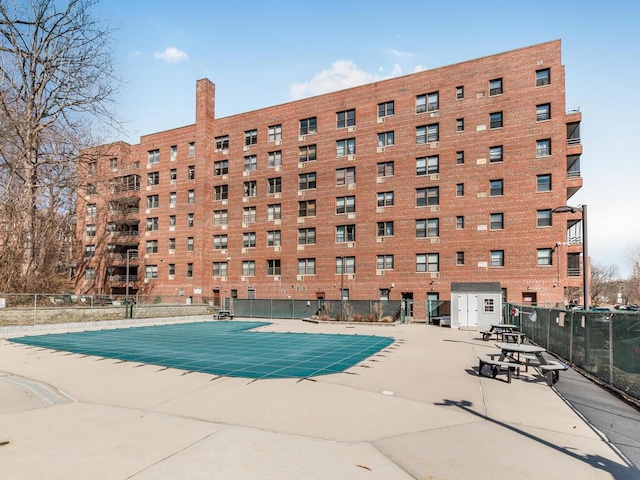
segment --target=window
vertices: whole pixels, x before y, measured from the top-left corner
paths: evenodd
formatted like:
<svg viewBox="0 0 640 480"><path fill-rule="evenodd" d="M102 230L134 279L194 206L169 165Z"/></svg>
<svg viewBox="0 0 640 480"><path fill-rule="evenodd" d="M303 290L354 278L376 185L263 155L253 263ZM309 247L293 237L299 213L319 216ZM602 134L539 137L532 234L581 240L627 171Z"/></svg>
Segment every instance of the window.
<svg viewBox="0 0 640 480"><path fill-rule="evenodd" d="M249 130L244 132L244 145L247 146L257 144L257 139L258 133L257 129L252 129L254 130Z"/></svg>
<svg viewBox="0 0 640 480"><path fill-rule="evenodd" d="M431 93L420 95L416 97L416 113L432 112L439 110L439 92L431 92Z"/></svg>
<svg viewBox="0 0 640 480"><path fill-rule="evenodd" d="M502 213L491 213L490 216L490 229L493 230L500 230L504 229L504 214Z"/></svg>
<svg viewBox="0 0 640 480"><path fill-rule="evenodd" d="M170 148L170 161L176 161L177 159L178 148L177 145L172 145Z"/></svg>
<svg viewBox="0 0 640 480"><path fill-rule="evenodd" d="M88 183L86 187L86 191L87 195L92 195L97 193L97 188L96 184L92 183Z"/></svg>
<svg viewBox="0 0 640 480"><path fill-rule="evenodd" d="M282 181L281 177L276 177L274 178L269 178L268 181L268 194L282 193L281 192L281 185Z"/></svg>
<svg viewBox="0 0 640 480"><path fill-rule="evenodd" d="M383 147L390 146L394 145L394 132L392 131L388 131L390 132L386 132L378 133L378 141L377 146L379 147Z"/></svg>
<svg viewBox="0 0 640 480"><path fill-rule="evenodd" d="M159 184L160 183L159 178L159 172L151 172L147 174L147 185L150 186L154 186Z"/></svg>
<svg viewBox="0 0 640 480"><path fill-rule="evenodd" d="M336 274L348 273L346 274L352 273L351 274L355 273L355 257L351 256L347 257L336 257Z"/></svg>
<svg viewBox="0 0 640 480"><path fill-rule="evenodd" d="M159 208L159 195L155 195L147 196L147 209L150 209Z"/></svg>
<svg viewBox="0 0 640 480"><path fill-rule="evenodd" d="M243 248L255 248L256 246L256 233L254 232L244 232L243 235Z"/></svg>
<svg viewBox="0 0 640 480"><path fill-rule="evenodd" d="M158 240L147 240L146 243L146 252L147 254L156 253L158 252Z"/></svg>
<svg viewBox="0 0 640 480"><path fill-rule="evenodd" d="M148 151L148 164L155 164L159 163L160 159L160 153L159 149L154 149L156 150L152 150Z"/></svg>
<svg viewBox="0 0 640 480"><path fill-rule="evenodd" d="M157 265L147 265L145 269L145 277L148 279L154 279L158 278L158 274Z"/></svg>
<svg viewBox="0 0 640 480"><path fill-rule="evenodd" d="M300 135L304 135L313 134L317 133L317 119L315 116L310 118L300 120Z"/></svg>
<svg viewBox="0 0 640 480"><path fill-rule="evenodd" d="M216 210L212 213L214 213L213 218L213 224L216 225L227 225L228 223L228 211L226 210Z"/></svg>
<svg viewBox="0 0 640 480"><path fill-rule="evenodd" d="M439 187L428 187L426 188L422 188L416 189L416 206L434 206L439 205Z"/></svg>
<svg viewBox="0 0 640 480"><path fill-rule="evenodd" d="M190 142L188 145L188 156L190 157L194 157L195 155L195 142Z"/></svg>
<svg viewBox="0 0 640 480"><path fill-rule="evenodd" d="M340 140L336 142L336 156L341 157L349 155L354 155L356 150L356 142L355 138Z"/></svg>
<svg viewBox="0 0 640 480"><path fill-rule="evenodd" d="M548 266L552 265L552 248L544 248L542 249L537 249L537 266Z"/></svg>
<svg viewBox="0 0 640 480"><path fill-rule="evenodd" d="M503 179L497 179L493 180L490 180L490 196L502 196L503 194Z"/></svg>
<svg viewBox="0 0 640 480"><path fill-rule="evenodd" d="M456 219L456 229L460 230L463 229L464 229L464 216L457 216Z"/></svg>
<svg viewBox="0 0 640 480"><path fill-rule="evenodd" d="M256 207L245 207L243 210L243 223L255 223L256 221Z"/></svg>
<svg viewBox="0 0 640 480"><path fill-rule="evenodd" d="M190 204L194 204L195 202L195 190L191 189L192 190L188 190L188 199L187 203Z"/></svg>
<svg viewBox="0 0 640 480"><path fill-rule="evenodd" d="M464 196L464 185L463 183L460 183L456 184L456 195L457 197L461 197Z"/></svg>
<svg viewBox="0 0 640 480"><path fill-rule="evenodd" d="M306 146L299 147L299 162L302 163L308 162L316 160L316 145L310 145Z"/></svg>
<svg viewBox="0 0 640 480"><path fill-rule="evenodd" d="M546 104L541 104L536 106L536 121L542 121L549 120L551 117L550 104L548 103L544 103Z"/></svg>
<svg viewBox="0 0 640 480"><path fill-rule="evenodd" d="M355 109L345 110L346 111L337 112L336 117L337 119L336 124L336 128L340 128L351 127L356 125L356 113Z"/></svg>
<svg viewBox="0 0 640 480"><path fill-rule="evenodd" d="M268 127L268 142L282 141L282 125L274 125Z"/></svg>
<svg viewBox="0 0 640 480"><path fill-rule="evenodd" d="M310 217L316 215L316 200L307 200L298 202L299 206L298 217Z"/></svg>
<svg viewBox="0 0 640 480"><path fill-rule="evenodd" d="M170 207L175 207L175 206L177 202L177 192L170 192L170 202L169 200Z"/></svg>
<svg viewBox="0 0 640 480"><path fill-rule="evenodd" d="M490 114L490 127L491 129L502 128L503 126L503 112L493 112L491 113Z"/></svg>
<svg viewBox="0 0 640 480"><path fill-rule="evenodd" d="M302 228L298 230L298 245L316 244L316 228Z"/></svg>
<svg viewBox="0 0 640 480"><path fill-rule="evenodd" d="M229 197L229 185L216 185L213 189L213 196L214 200L227 200Z"/></svg>
<svg viewBox="0 0 640 480"><path fill-rule="evenodd" d="M222 135L224 136L215 137L215 151L219 151L226 150L229 148L229 136L227 135Z"/></svg>
<svg viewBox="0 0 640 480"><path fill-rule="evenodd" d="M113 171L117 171L118 169L118 159L116 158L111 158L110 161L110 169Z"/></svg>
<svg viewBox="0 0 640 480"><path fill-rule="evenodd" d="M169 215L169 226L171 229L175 228L176 224L176 217L175 215L171 215L170 217Z"/></svg>
<svg viewBox="0 0 640 480"><path fill-rule="evenodd" d="M96 272L95 268L91 267L88 267L85 269L84 280L87 281L95 280L96 276Z"/></svg>
<svg viewBox="0 0 640 480"><path fill-rule="evenodd" d="M381 118L394 115L394 101L390 101L378 104L378 118Z"/></svg>
<svg viewBox="0 0 640 480"><path fill-rule="evenodd" d="M228 243L228 238L226 234L222 234L224 235L214 235L213 238L213 248L216 250L222 250L227 249Z"/></svg>
<svg viewBox="0 0 640 480"><path fill-rule="evenodd" d="M301 259L298 259L298 275L315 275L315 258L305 258Z"/></svg>
<svg viewBox="0 0 640 480"><path fill-rule="evenodd" d="M456 132L463 132L464 130L464 118L460 118L456 119Z"/></svg>
<svg viewBox="0 0 640 480"><path fill-rule="evenodd" d="M550 70L551 69L547 68L545 69L541 69L536 71L536 87L538 87L550 84Z"/></svg>
<svg viewBox="0 0 640 480"><path fill-rule="evenodd" d="M379 192L377 195L377 206L380 207L386 207L393 206L394 204L394 193L393 191L390 191L386 192Z"/></svg>
<svg viewBox="0 0 640 480"><path fill-rule="evenodd" d="M170 253L174 253L176 245L176 239L174 238L169 238L169 244L168 248Z"/></svg>
<svg viewBox="0 0 640 480"><path fill-rule="evenodd" d="M223 161L218 161L214 163L214 174L215 176L219 176L228 174L228 160L221 160Z"/></svg>
<svg viewBox="0 0 640 480"><path fill-rule="evenodd" d="M489 81L489 95L492 96L499 95L503 93L503 83L502 78L497 78L499 79L494 79Z"/></svg>
<svg viewBox="0 0 640 480"><path fill-rule="evenodd" d="M189 252L193 252L194 250L194 237L188 237L187 242L187 251Z"/></svg>
<svg viewBox="0 0 640 480"><path fill-rule="evenodd" d="M228 266L227 262L213 262L213 264L212 273L214 277L225 277L227 276L227 272Z"/></svg>
<svg viewBox="0 0 640 480"><path fill-rule="evenodd" d="M170 278L174 276L175 276L175 264L169 264L168 267L168 275Z"/></svg>
<svg viewBox="0 0 640 480"><path fill-rule="evenodd" d="M456 153L456 164L464 164L464 151L459 151L457 152Z"/></svg>
<svg viewBox="0 0 640 480"><path fill-rule="evenodd" d="M267 219L270 221L281 219L281 204L270 204L267 208Z"/></svg>
<svg viewBox="0 0 640 480"><path fill-rule="evenodd" d="M416 220L416 238L434 238L439 237L439 218L433 218L431 219L420 219Z"/></svg>
<svg viewBox="0 0 640 480"><path fill-rule="evenodd" d="M484 313L493 313L494 311L494 299L490 298L484 298L483 301L483 309Z"/></svg>
<svg viewBox="0 0 640 480"><path fill-rule="evenodd" d="M245 172L258 170L257 169L257 156L255 155L251 155L249 156L245 156L244 159L244 170Z"/></svg>
<svg viewBox="0 0 640 480"><path fill-rule="evenodd" d="M416 127L416 144L424 144L439 141L439 123L429 125L421 126Z"/></svg>
<svg viewBox="0 0 640 480"><path fill-rule="evenodd" d="M540 227L548 227L552 226L552 211L549 209L545 209L543 210L538 210L537 213L537 226Z"/></svg>
<svg viewBox="0 0 640 480"><path fill-rule="evenodd" d="M85 258L89 258L94 256L96 249L95 245L86 245L85 248Z"/></svg>
<svg viewBox="0 0 640 480"><path fill-rule="evenodd" d="M195 180L195 167L194 165L190 165L189 167L188 165L188 180L191 181Z"/></svg>
<svg viewBox="0 0 640 480"><path fill-rule="evenodd" d="M189 228L193 228L194 226L194 213L188 213L187 216L187 227Z"/></svg>
<svg viewBox="0 0 640 480"><path fill-rule="evenodd" d="M551 176L551 174L540 174L542 175L537 175L537 191L540 192L551 191L552 187Z"/></svg>
<svg viewBox="0 0 640 480"><path fill-rule="evenodd" d="M503 146L501 145L499 146L494 146L490 147L489 157L490 163L502 162L503 160Z"/></svg>
<svg viewBox="0 0 640 480"><path fill-rule="evenodd" d="M439 253L422 253L416 255L416 272L439 272Z"/></svg>
<svg viewBox="0 0 640 480"><path fill-rule="evenodd" d="M380 177L389 177L394 175L394 162L392 161L388 161L386 162L382 162L377 164L377 176Z"/></svg>
<svg viewBox="0 0 640 480"><path fill-rule="evenodd" d="M537 143L536 157L543 157L550 156L551 154L551 139L540 139L542 140L537 140L536 145Z"/></svg>
<svg viewBox="0 0 640 480"><path fill-rule="evenodd" d="M316 173L312 171L311 173L299 174L299 183L298 190L316 189Z"/></svg>
<svg viewBox="0 0 640 480"><path fill-rule="evenodd" d="M376 269L381 270L393 270L394 266L394 255L377 255Z"/></svg>
<svg viewBox="0 0 640 480"><path fill-rule="evenodd" d="M463 251L460 251L456 252L456 265L464 265L464 253Z"/></svg>
<svg viewBox="0 0 640 480"><path fill-rule="evenodd" d="M439 173L439 158L438 154L433 156L416 158L416 175L420 176L430 174L435 174Z"/></svg>
<svg viewBox="0 0 640 480"><path fill-rule="evenodd" d="M95 237L97 232L95 224L91 224L86 226L86 236L89 237Z"/></svg>
<svg viewBox="0 0 640 480"><path fill-rule="evenodd" d="M255 276L255 261L250 260L248 261L243 261L242 264L242 276Z"/></svg>
<svg viewBox="0 0 640 480"><path fill-rule="evenodd" d="M504 267L504 251L502 250L492 250L490 253L490 266L493 267Z"/></svg>
<svg viewBox="0 0 640 480"><path fill-rule="evenodd" d="M244 182L244 186L243 190L244 194L244 197L253 197L257 196L257 181L247 181L249 182Z"/></svg>
<svg viewBox="0 0 640 480"><path fill-rule="evenodd" d="M384 221L382 222L377 222L377 236L380 237L384 237L393 236L394 234L394 222L392 221Z"/></svg>
<svg viewBox="0 0 640 480"><path fill-rule="evenodd" d="M271 230L267 232L267 246L280 246L281 244L281 231L279 230Z"/></svg>
<svg viewBox="0 0 640 480"><path fill-rule="evenodd" d="M342 197L336 197L336 214L352 213L355 212L355 196L346 196Z"/></svg>
<svg viewBox="0 0 640 480"><path fill-rule="evenodd" d="M336 227L336 242L338 243L351 242L355 242L356 229L356 225L340 225Z"/></svg>
<svg viewBox="0 0 640 480"><path fill-rule="evenodd" d="M280 275L281 269L281 260L279 259L275 259L271 260L267 260L267 276L271 276Z"/></svg>
<svg viewBox="0 0 640 480"><path fill-rule="evenodd" d="M170 179L171 183L175 183L175 182L177 179L177 169L171 169L170 172Z"/></svg>
<svg viewBox="0 0 640 480"><path fill-rule="evenodd" d="M283 152L279 151L268 152L268 167L277 167L282 165L282 153Z"/></svg>
<svg viewBox="0 0 640 480"><path fill-rule="evenodd" d="M456 100L460 100L464 98L464 86L460 86L456 87Z"/></svg>
<svg viewBox="0 0 640 480"><path fill-rule="evenodd" d="M390 289L388 288L380 288L379 291L379 300L382 302L387 302L389 301L390 293Z"/></svg>
<svg viewBox="0 0 640 480"><path fill-rule="evenodd" d="M356 183L355 174L355 167L350 167L346 168L336 169L336 185L341 186L354 184Z"/></svg>

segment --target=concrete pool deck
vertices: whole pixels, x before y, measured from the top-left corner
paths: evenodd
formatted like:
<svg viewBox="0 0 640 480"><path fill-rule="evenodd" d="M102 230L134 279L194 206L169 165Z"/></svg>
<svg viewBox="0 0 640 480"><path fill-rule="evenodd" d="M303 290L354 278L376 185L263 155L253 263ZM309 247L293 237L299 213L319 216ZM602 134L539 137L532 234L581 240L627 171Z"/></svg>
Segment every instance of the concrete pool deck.
<svg viewBox="0 0 640 480"><path fill-rule="evenodd" d="M316 324L295 320L275 320L260 331L351 334L392 336L394 345L343 373L305 379L257 380L223 377L34 348L0 339L0 444L0 464L3 479L59 478L126 479L381 479L526 478L638 479L638 471L626 458L532 370L506 383L502 375L495 379L477 376L477 354L495 351L494 343L482 341L478 333L418 324L371 325L367 324Z"/></svg>

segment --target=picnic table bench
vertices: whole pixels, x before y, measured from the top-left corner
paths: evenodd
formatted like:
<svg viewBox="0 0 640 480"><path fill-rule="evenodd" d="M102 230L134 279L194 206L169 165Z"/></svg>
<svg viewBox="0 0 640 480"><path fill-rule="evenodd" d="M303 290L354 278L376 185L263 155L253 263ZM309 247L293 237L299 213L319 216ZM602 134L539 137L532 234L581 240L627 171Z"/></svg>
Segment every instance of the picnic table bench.
<svg viewBox="0 0 640 480"><path fill-rule="evenodd" d="M482 372L485 365L490 366L492 379L494 378L500 373L507 373L507 383L511 383L511 376L514 371L519 375L519 370L522 365L519 363L501 360L496 360L493 355L478 355L479 364L478 371L478 376L483 376Z"/></svg>
<svg viewBox="0 0 640 480"><path fill-rule="evenodd" d="M535 368L541 375L545 377L548 385L551 386L558 382L560 371L564 370L568 370L569 366L558 361L549 361L542 354L547 351L544 348L533 345L529 345L512 343L496 343L496 345L502 352L498 361L512 361L524 367L527 372L529 365Z"/></svg>
<svg viewBox="0 0 640 480"><path fill-rule="evenodd" d="M216 313L214 313L213 318L218 320L223 319L233 319L235 315L228 310L221 310Z"/></svg>
<svg viewBox="0 0 640 480"><path fill-rule="evenodd" d="M481 333L483 340L488 341L494 334L497 340L505 340L505 334L510 335L512 339L519 334L523 336L519 330L518 326L509 324L495 324L490 326L489 330L482 330L478 333Z"/></svg>

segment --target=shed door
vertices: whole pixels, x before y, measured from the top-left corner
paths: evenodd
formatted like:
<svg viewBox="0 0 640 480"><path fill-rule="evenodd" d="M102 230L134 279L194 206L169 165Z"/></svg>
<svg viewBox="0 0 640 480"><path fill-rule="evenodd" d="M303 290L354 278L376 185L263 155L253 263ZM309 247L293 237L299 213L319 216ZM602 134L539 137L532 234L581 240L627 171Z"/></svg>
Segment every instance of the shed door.
<svg viewBox="0 0 640 480"><path fill-rule="evenodd" d="M459 327L478 327L478 295L458 295L458 323Z"/></svg>
<svg viewBox="0 0 640 480"><path fill-rule="evenodd" d="M458 326L467 326L468 319L467 304L467 295L457 295L458 301L457 300L458 310Z"/></svg>

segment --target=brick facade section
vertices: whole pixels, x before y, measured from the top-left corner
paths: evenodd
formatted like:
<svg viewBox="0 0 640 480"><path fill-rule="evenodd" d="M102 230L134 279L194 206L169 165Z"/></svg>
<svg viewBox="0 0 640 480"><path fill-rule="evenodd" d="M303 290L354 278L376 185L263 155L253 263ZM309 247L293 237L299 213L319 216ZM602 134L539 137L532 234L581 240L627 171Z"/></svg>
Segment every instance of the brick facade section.
<svg viewBox="0 0 640 480"><path fill-rule="evenodd" d="M560 41L555 41L216 120L214 85L205 78L196 83L196 124L141 137L139 145L116 144L105 146L99 156L100 173L106 171L102 165L118 157L118 171L106 170L109 177L120 178L125 167L139 161L137 172L141 181L139 213L133 221L139 222L139 236L127 239L126 248L139 248L138 282L130 283L131 292L173 295L180 291L196 300L229 297L247 298L253 288L256 298L339 299L341 281L352 299L379 299L381 289L389 288L392 301L411 294L414 300L414 317L424 318L427 293L449 300L451 282L500 282L510 301L525 302L534 292L537 303L563 302L565 287L581 285L581 277L567 276L567 253L580 253L581 245L567 245L567 228L580 214L556 214L551 227L537 228L537 211L567 205L568 197L583 185L581 176L568 176L568 156L582 154L581 143L567 146L567 123L581 121L580 113L565 114L565 83ZM106 187L99 199L96 218L78 215L78 230L85 243L98 243L95 256L82 263L98 265L95 283L79 279L78 290L95 289L101 293L122 293L122 284L107 283L116 270L105 270L113 262L103 255L107 245L117 243L116 251L123 252L123 241L98 232L99 241L84 237L85 223L114 221L102 210L115 195ZM439 186L439 208L416 207L416 188ZM438 274L416 273L416 253L439 253ZM416 238L415 220L439 218L439 239ZM416 176L416 157L439 155L439 175ZM439 124L439 141L434 144L416 145L416 126ZM416 96L438 91L439 111L416 114ZM356 167L356 187L336 186L336 169ZM336 197L356 195L356 215L336 214ZM355 276L336 274L336 257L355 256ZM336 140L356 138L355 157L336 157ZM336 243L336 226L355 224L356 236L354 243ZM356 124L353 130L336 127L336 112L356 110ZM316 227L316 245L298 246L298 229ZM298 201L316 200L316 217L298 218ZM298 164L300 146L317 145L317 161ZM298 276L299 258L315 258L316 275ZM316 189L298 191L299 174L316 172ZM317 133L300 137L300 119L317 117ZM552 266L537 266L538 248L554 248ZM376 255L394 255L394 270L376 271ZM394 131L395 143L381 151L377 148L377 133ZM377 222L394 221L394 236L377 239ZM537 193L536 176L551 173L552 191ZM552 155L536 158L536 140L551 139ZM394 206L377 208L377 192L394 191ZM394 176L378 178L377 163L394 161ZM378 120L378 103L394 101L394 115ZM551 119L536 122L536 104L551 104ZM266 219L269 204L281 204L281 225ZM282 195L267 194L268 178L282 177ZM489 267L491 250L504 250L505 267ZM268 152L282 151L282 169L267 167ZM281 230L281 248L267 247L267 231ZM503 145L504 162L489 162L489 147ZM213 211L228 209L228 227L213 224ZM282 143L268 142L268 127L282 125ZM490 230L490 214L504 213L504 230ZM228 234L228 248L223 251L213 249L213 235ZM504 195L489 196L489 181L503 179ZM228 184L228 202L213 199L215 185ZM228 277L212 276L213 262L228 262ZM550 85L536 86L536 70L550 69ZM214 138L225 134L229 136L229 151L215 151ZM490 129L489 118L491 112L503 112L503 128ZM256 181L257 196L243 199L243 182ZM281 260L280 276L267 276L267 260ZM228 176L214 175L214 162L229 160ZM257 155L257 170L244 173L244 156ZM243 208L256 207L256 222L243 225ZM258 130L257 143L244 149L244 131ZM256 232L256 248L242 249L245 232ZM503 94L489 95L489 81L502 78ZM242 277L242 261L255 261L255 276ZM159 230L145 233L146 218L159 217ZM160 149L160 163L147 165L147 151ZM146 211L146 196L159 194L159 207ZM144 280L146 265L157 265L158 279ZM159 185L147 187L147 173L159 171ZM158 253L144 254L147 240L158 240ZM169 208L169 192L177 192L177 206ZM464 230L456 229L456 216L464 216ZM456 252L464 252L464 265L456 265ZM169 230L169 215L176 215L176 229ZM464 99L456 99L456 87L464 86ZM464 131L456 132L456 119L464 119ZM464 150L464 164L456 164L456 153ZM187 237L194 237L194 251L187 251ZM176 251L169 253L169 238L176 238ZM464 196L456 196L456 184L464 184ZM195 166L195 180L187 179L189 166ZM195 216L194 228L186 227L189 213ZM194 190L195 203L187 204L188 190ZM175 184L170 183L170 169L178 170ZM185 277L188 263L193 264L193 278ZM195 156L189 157L189 142L195 142ZM171 160L171 146L177 146L177 159ZM175 276L169 280L169 264L175 265Z"/></svg>

